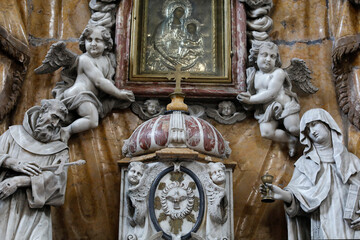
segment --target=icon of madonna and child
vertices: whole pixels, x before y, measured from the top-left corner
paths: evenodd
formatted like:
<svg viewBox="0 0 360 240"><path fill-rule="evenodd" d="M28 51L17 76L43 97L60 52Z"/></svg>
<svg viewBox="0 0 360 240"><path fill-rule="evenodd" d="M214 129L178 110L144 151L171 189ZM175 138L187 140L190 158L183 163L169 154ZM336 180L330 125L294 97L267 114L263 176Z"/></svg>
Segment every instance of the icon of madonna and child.
<svg viewBox="0 0 360 240"><path fill-rule="evenodd" d="M162 12L163 19L156 27L152 36L148 39L146 57L146 71L159 72L174 70L179 63L182 67L182 71L204 72L208 72L211 67L211 62L206 60L205 56L206 52L204 46L204 35L200 32L202 24L196 19L191 17L192 10L192 6L189 0L167 0L163 3Z"/></svg>

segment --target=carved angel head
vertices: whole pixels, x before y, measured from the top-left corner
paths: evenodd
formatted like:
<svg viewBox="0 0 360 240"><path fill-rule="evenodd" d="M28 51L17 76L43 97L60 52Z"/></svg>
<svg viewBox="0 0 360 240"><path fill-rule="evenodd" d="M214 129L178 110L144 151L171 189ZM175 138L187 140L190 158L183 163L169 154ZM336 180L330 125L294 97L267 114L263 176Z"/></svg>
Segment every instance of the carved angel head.
<svg viewBox="0 0 360 240"><path fill-rule="evenodd" d="M102 39L98 39L103 42L104 46L104 49L102 54L106 54L112 50L113 45L113 41L111 37L110 31L106 28L102 26L98 26L88 25L84 30L79 39L79 47L81 51L85 53L87 51L86 46L86 40L89 40L90 35L92 35L94 31L99 31Z"/></svg>
<svg viewBox="0 0 360 240"><path fill-rule="evenodd" d="M209 169L208 170L211 180L217 185L219 185L225 183L225 171L226 169L224 164L220 162L215 162L217 163L209 163L208 165Z"/></svg>
<svg viewBox="0 0 360 240"><path fill-rule="evenodd" d="M144 107L144 112L146 112L150 115L154 115L158 113L161 109L159 101L156 99L149 99L145 101L144 105L145 109Z"/></svg>
<svg viewBox="0 0 360 240"><path fill-rule="evenodd" d="M127 179L128 177L128 182L132 185L137 185L140 181L144 173L145 169L145 165L141 162L131 162L129 165L128 170L128 174Z"/></svg>
<svg viewBox="0 0 360 240"><path fill-rule="evenodd" d="M230 101L223 101L219 103L218 107L218 111L222 116L227 117L231 116L236 112L236 108L234 103Z"/></svg>
<svg viewBox="0 0 360 240"><path fill-rule="evenodd" d="M258 63L258 58L259 54L263 48L274 52L276 55L274 60L275 60L274 66L277 67L281 67L282 64L281 61L279 52L278 47L275 43L268 41L253 41L252 46L252 47L250 50L249 60L249 64L250 66L254 66L255 68L259 69Z"/></svg>

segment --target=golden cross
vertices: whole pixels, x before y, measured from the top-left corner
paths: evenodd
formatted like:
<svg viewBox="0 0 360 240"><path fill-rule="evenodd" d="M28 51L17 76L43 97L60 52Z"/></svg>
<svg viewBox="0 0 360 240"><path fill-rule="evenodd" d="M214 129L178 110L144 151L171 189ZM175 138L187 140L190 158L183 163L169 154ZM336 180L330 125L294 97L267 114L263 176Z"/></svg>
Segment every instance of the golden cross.
<svg viewBox="0 0 360 240"><path fill-rule="evenodd" d="M175 91L173 92L180 93L181 93L181 80L185 78L186 79L190 77L190 74L187 72L181 72L181 68L182 66L183 65L179 64L177 66L176 64L176 69L175 73L173 72L168 73L167 78L170 80L174 79L176 80L176 84Z"/></svg>

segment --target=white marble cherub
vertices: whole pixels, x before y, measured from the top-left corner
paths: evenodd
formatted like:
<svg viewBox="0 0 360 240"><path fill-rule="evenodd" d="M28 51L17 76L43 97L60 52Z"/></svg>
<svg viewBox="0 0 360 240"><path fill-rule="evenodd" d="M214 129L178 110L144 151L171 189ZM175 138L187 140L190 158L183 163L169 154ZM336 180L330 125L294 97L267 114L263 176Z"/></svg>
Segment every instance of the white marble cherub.
<svg viewBox="0 0 360 240"><path fill-rule="evenodd" d="M309 72L303 60L297 59L292 59L291 64L288 68L282 70L278 46L271 42L262 42L254 41L250 51L249 64L254 66L247 69L247 92L240 93L236 98L243 104L245 108L250 105L254 105L256 110L254 116L259 121L261 134L264 137L274 141L288 143L289 155L294 157L297 140L299 135L299 124L300 120L299 116L300 106L297 96L292 90L292 83L296 84L303 91L309 93L313 93L317 91L315 87L311 85ZM278 128L281 124L285 128Z"/></svg>
<svg viewBox="0 0 360 240"><path fill-rule="evenodd" d="M111 97L127 102L133 102L135 98L131 91L118 89L114 84L112 79L115 73L113 54L110 52L113 46L113 41L109 30L102 26L95 26L89 25L84 30L79 40L79 46L84 54L77 56L66 49L65 44L61 42L54 44L49 51L44 61L42 66L35 70L38 73L47 73L52 72L61 67L65 67L64 70L68 70L69 72L64 71L62 75L64 82L59 82L53 91L54 96L63 102L70 111L76 112L79 117L69 125L63 128L61 134L61 139L65 142L70 138L71 134L82 132L97 127L99 120L99 114L102 118L108 110L112 108L114 104L109 108L108 104ZM71 69L75 69L76 73L69 74Z"/></svg>
<svg viewBox="0 0 360 240"><path fill-rule="evenodd" d="M135 227L136 225L143 226L145 222L145 216L147 212L146 201L146 196L141 192L137 186L139 185L145 171L145 165L141 162L130 162L128 169L128 173L127 177L129 185L129 190L127 195L128 209L128 217L131 227Z"/></svg>
<svg viewBox="0 0 360 240"><path fill-rule="evenodd" d="M293 175L291 180L288 185L284 190L275 185L266 184L273 192L273 198L277 200L284 200L285 206L288 229L288 239L360 239L360 216L358 196L360 181L360 162L358 157L348 151L343 144L342 134L340 129L329 113L322 109L311 109L304 114L300 123L300 141L305 147L303 155L296 161ZM266 187L262 184L259 189L262 194L266 194Z"/></svg>
<svg viewBox="0 0 360 240"><path fill-rule="evenodd" d="M99 118L99 108L102 106L98 99L101 91L118 99L121 99L129 101L134 101L134 96L131 91L118 89L111 80L114 70L109 57L106 53L112 48L112 41L110 33L105 27L99 26L94 27L87 27L82 34L79 41L80 49L85 53L80 55L78 60L77 77L73 86L66 90L65 89L63 102L65 103L69 110L75 110L80 117L69 125L63 129L63 139L67 140L71 134L82 132L94 128L98 126Z"/></svg>
<svg viewBox="0 0 360 240"><path fill-rule="evenodd" d="M226 194L225 186L226 182L226 175L225 173L226 169L224 164L220 162L214 163L208 163L208 172L211 182L207 183L206 190L208 206L207 209L208 209L207 226L207 239L222 239L222 237L225 237L221 226L227 221L228 215L228 200Z"/></svg>

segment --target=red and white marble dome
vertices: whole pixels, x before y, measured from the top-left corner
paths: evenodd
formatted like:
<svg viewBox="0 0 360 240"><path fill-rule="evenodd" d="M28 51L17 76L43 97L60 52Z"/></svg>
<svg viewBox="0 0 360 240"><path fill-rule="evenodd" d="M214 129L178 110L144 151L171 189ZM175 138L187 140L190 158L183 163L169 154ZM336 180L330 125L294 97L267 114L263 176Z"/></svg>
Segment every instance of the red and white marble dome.
<svg viewBox="0 0 360 240"><path fill-rule="evenodd" d="M123 148L123 155L130 157L151 153L167 147L186 147L205 154L221 158L227 158L230 154L231 150L228 143L214 126L202 119L182 113L179 111L174 111L173 113L166 115L162 115L149 120L140 125L133 133L129 139L125 140Z"/></svg>

